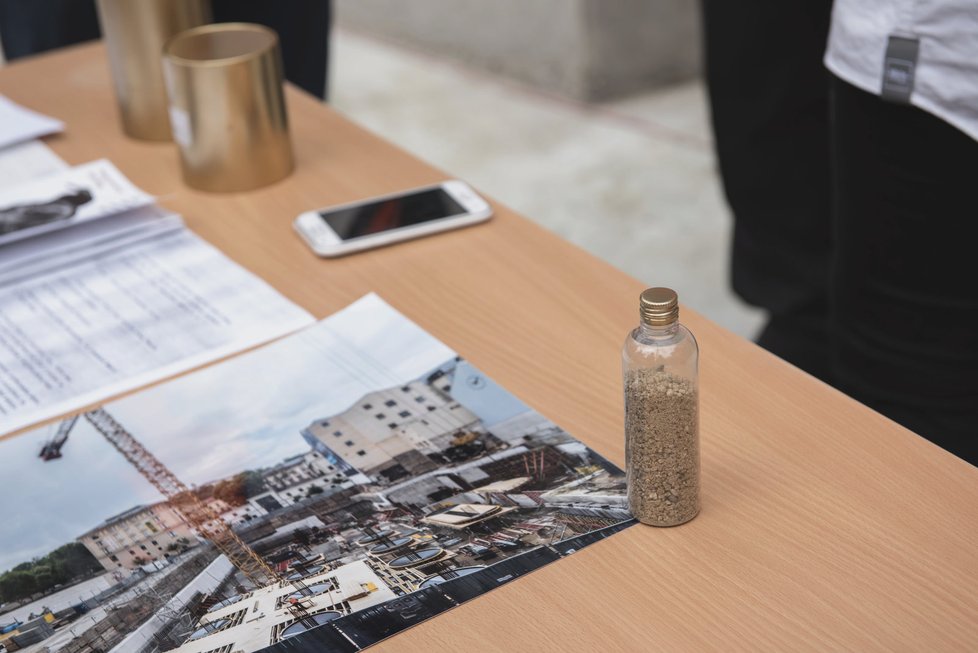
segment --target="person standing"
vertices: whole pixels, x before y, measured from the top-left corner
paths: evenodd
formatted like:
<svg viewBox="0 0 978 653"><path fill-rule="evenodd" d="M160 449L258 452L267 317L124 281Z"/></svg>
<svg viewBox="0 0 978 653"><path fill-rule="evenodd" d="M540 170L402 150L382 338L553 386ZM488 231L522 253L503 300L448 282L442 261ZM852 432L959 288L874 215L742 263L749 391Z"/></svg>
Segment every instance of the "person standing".
<svg viewBox="0 0 978 653"><path fill-rule="evenodd" d="M832 0L750 0L743 2L703 0L706 72L717 156L725 194L735 218L732 245L731 278L734 291L750 304L766 309L770 318L758 338L758 344L804 370L824 380L831 381L828 342L828 284L831 247L828 112L828 74L821 62L828 31Z"/></svg>
<svg viewBox="0 0 978 653"><path fill-rule="evenodd" d="M753 0L742 4L703 0L708 85L721 175L735 220L732 275L734 288L746 301L769 310L770 320L757 342L971 463L978 464L978 302L978 276L971 258L978 214L970 189L978 170L978 12L974 0L836 0L835 7L823 0Z"/></svg>
<svg viewBox="0 0 978 653"><path fill-rule="evenodd" d="M831 74L830 109L834 234L834 260L829 291L832 302L829 320L835 379L840 389L975 465L978 459L978 271L973 257L978 236L978 206L973 189L978 178L978 4L973 0L835 0L825 63Z"/></svg>

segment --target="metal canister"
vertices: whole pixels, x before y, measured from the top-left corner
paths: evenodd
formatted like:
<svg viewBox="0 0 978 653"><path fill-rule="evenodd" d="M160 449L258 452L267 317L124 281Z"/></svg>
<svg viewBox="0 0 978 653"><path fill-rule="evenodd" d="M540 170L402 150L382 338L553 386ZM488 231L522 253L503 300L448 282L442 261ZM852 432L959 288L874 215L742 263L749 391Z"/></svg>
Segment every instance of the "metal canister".
<svg viewBox="0 0 978 653"><path fill-rule="evenodd" d="M124 131L133 138L156 141L166 141L171 139L167 100L162 71L162 54L164 44L173 36L185 30L204 24L210 20L210 0L98 0L98 14L107 49Z"/></svg>
<svg viewBox="0 0 978 653"><path fill-rule="evenodd" d="M294 167L284 94L283 70L277 33L263 26L245 23L227 23L202 26L179 34L169 41L164 48L164 69L170 105L170 116L175 140L179 146L184 181L190 186L201 190L225 192L249 190L273 183L289 175Z"/></svg>

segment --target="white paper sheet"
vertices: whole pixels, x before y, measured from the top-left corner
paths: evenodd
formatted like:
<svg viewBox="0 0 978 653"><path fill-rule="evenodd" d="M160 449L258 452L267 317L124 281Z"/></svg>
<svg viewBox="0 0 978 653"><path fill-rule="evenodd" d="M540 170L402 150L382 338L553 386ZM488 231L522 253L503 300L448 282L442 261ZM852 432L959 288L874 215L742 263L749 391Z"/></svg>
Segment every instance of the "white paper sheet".
<svg viewBox="0 0 978 653"><path fill-rule="evenodd" d="M12 101L6 97L0 94L0 148L65 130L63 122L28 109Z"/></svg>
<svg viewBox="0 0 978 653"><path fill-rule="evenodd" d="M276 338L314 322L312 316L184 228L115 249L111 248L79 262L21 280L0 285L0 435Z"/></svg>
<svg viewBox="0 0 978 653"><path fill-rule="evenodd" d="M0 245L152 204L154 198L133 185L111 162L103 159L71 168L67 170L16 185L0 188Z"/></svg>
<svg viewBox="0 0 978 653"><path fill-rule="evenodd" d="M0 287L29 277L67 267L98 254L120 249L166 232L185 228L180 216L154 205L133 210L94 221L82 223L73 227L14 242L0 247Z"/></svg>
<svg viewBox="0 0 978 653"><path fill-rule="evenodd" d="M34 140L0 149L0 188L14 186L36 178L60 172L70 167L42 141Z"/></svg>

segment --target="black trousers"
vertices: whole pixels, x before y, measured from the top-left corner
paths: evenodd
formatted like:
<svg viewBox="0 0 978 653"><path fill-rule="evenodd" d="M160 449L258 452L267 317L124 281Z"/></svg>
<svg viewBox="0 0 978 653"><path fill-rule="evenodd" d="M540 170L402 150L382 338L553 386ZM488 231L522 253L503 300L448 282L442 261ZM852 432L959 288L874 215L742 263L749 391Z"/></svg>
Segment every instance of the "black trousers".
<svg viewBox="0 0 978 653"><path fill-rule="evenodd" d="M736 292L748 302L768 310L771 319L757 340L761 345L974 464L978 464L978 342L978 271L972 261L978 212L970 187L978 180L978 142L921 109L887 103L829 75L822 64L830 10L828 0L755 0L744 3L703 0L708 82L717 151L724 188L735 219L731 278Z"/></svg>
<svg viewBox="0 0 978 653"><path fill-rule="evenodd" d="M328 48L332 16L330 0L212 0L214 22L251 22L265 25L279 32L285 74L289 81L317 97L327 98Z"/></svg>
<svg viewBox="0 0 978 653"><path fill-rule="evenodd" d="M261 23L279 32L285 73L288 80L312 94L322 98L326 98L327 86L329 32L331 25L331 0L212 0L214 22L242 21ZM6 57L11 60L52 49L99 38L100 34L94 0L0 0L0 36Z"/></svg>
<svg viewBox="0 0 978 653"><path fill-rule="evenodd" d="M706 69L717 154L725 194L735 217L732 256L732 282L735 292L750 304L767 309L770 320L758 339L760 345L820 378L829 380L827 319L828 305L828 267L831 248L827 73L821 61L827 37L831 0L752 0L745 2L703 0Z"/></svg>
<svg viewBox="0 0 978 653"><path fill-rule="evenodd" d="M0 35L5 57L10 60L98 38L100 34L94 0L0 0Z"/></svg>
<svg viewBox="0 0 978 653"><path fill-rule="evenodd" d="M978 141L933 115L915 107L889 103L833 77L831 89L831 122L835 244L830 289L832 307L829 319L833 368L837 383L842 390L970 462L978 464L978 201Z"/></svg>

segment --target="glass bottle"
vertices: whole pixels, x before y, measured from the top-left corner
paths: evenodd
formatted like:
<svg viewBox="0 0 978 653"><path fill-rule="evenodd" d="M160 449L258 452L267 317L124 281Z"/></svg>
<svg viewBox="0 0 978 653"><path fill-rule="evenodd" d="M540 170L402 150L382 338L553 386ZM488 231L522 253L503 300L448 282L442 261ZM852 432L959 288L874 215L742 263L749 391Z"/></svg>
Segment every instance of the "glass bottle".
<svg viewBox="0 0 978 653"><path fill-rule="evenodd" d="M628 334L622 351L625 415L627 493L630 512L641 522L655 526L675 526L691 520L699 511L699 441L698 346L692 333L678 321L679 311L677 294L672 289L658 287L645 290L640 297L640 324Z"/></svg>

